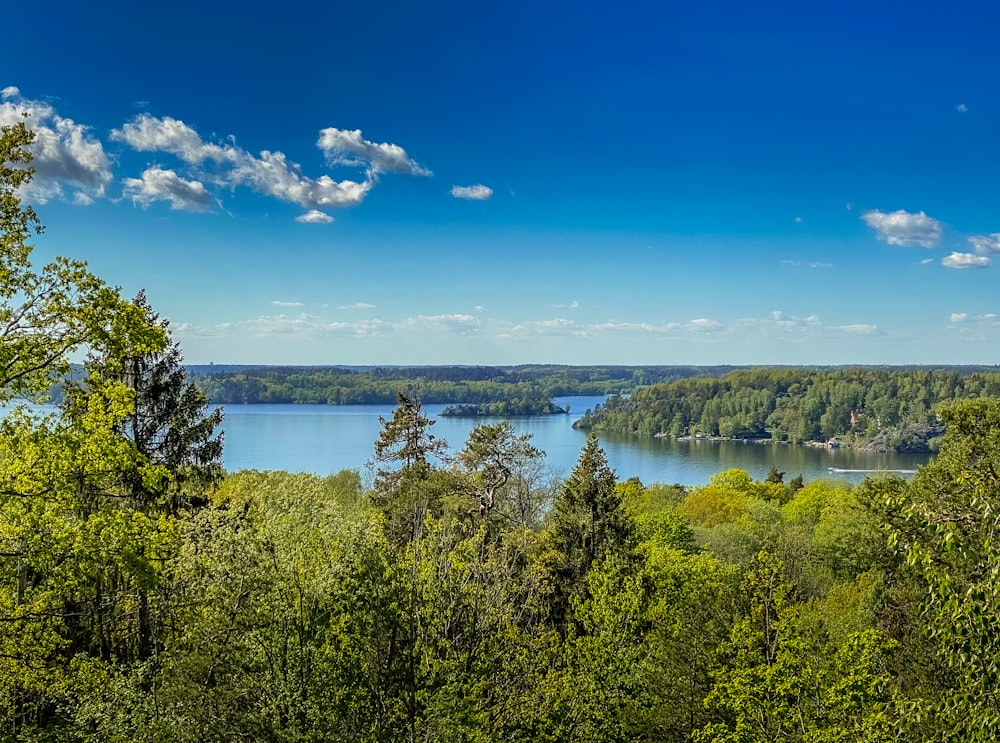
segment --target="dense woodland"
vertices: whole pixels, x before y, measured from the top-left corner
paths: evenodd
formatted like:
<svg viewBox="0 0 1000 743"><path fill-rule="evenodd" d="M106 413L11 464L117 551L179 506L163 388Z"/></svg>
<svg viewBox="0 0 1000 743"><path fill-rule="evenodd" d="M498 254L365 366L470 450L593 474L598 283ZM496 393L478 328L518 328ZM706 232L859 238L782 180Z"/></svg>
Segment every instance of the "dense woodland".
<svg viewBox="0 0 1000 743"><path fill-rule="evenodd" d="M222 472L218 414L188 377L169 329L141 295L129 301L70 259L35 268L28 239L39 222L15 191L29 177L26 128L15 125L0 134L0 399L39 397L67 371L70 351L87 350L86 373L69 382L56 414L16 411L0 421L0 739L24 741L803 741L994 741L998 732L1000 553L994 538L1000 489L1000 400L981 397L936 407L946 430L938 456L912 479L872 479L855 488L840 481L788 482L775 470L761 483L738 469L719 473L706 487L688 488L618 478L593 434L565 481L548 476L543 453L506 423L478 427L454 448L433 435L433 422L405 392L374 442L370 477L349 470L330 477L274 472Z"/></svg>
<svg viewBox="0 0 1000 743"><path fill-rule="evenodd" d="M936 448L942 430L935 406L950 400L1000 396L1000 373L958 369L887 369L864 367L823 370L785 368L738 370L717 378L686 379L641 389L627 396L614 396L578 421L579 428L640 435L705 436L768 438L784 441L824 441L834 437L847 444L868 445L896 451L928 451Z"/></svg>
<svg viewBox="0 0 1000 743"><path fill-rule="evenodd" d="M290 403L328 404L394 404L400 391L425 403L484 405L503 402L516 409L527 409L524 400L551 401L552 397L572 395L605 395L623 392L641 386L691 377L723 374L734 367L660 366L641 367L602 366L522 365L507 367L464 366L351 368L347 367L280 367L200 366L188 367L192 379L215 404Z"/></svg>

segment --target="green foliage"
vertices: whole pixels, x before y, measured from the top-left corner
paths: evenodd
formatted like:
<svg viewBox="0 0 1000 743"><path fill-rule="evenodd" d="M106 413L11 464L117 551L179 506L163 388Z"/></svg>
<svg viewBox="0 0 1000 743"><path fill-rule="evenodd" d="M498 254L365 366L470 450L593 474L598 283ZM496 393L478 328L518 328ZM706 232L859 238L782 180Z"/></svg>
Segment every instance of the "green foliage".
<svg viewBox="0 0 1000 743"><path fill-rule="evenodd" d="M995 543L1000 485L1000 400L982 399L952 403L938 409L947 426L939 455L890 501L890 507L899 515L894 524L893 539L922 577L925 589L922 611L923 625L942 667L931 702L938 740L986 741L1000 728L997 691L1000 686L1000 641L994 624L1000 608L1000 554Z"/></svg>
<svg viewBox="0 0 1000 743"><path fill-rule="evenodd" d="M635 545L635 525L627 513L616 487L615 473L610 468L596 435L590 434L577 463L554 501L550 531L554 577L554 594L551 608L553 620L559 625L568 614L570 597L586 592L584 580L592 565L609 557L628 554Z"/></svg>
<svg viewBox="0 0 1000 743"><path fill-rule="evenodd" d="M689 377L721 374L733 367L646 367L526 365L507 367L433 367L357 369L353 368L277 367L197 367L192 370L196 381L215 403L387 404L395 402L399 392L428 403L446 403L476 406L462 414L514 415L567 412L550 405L551 397L574 395L604 395L622 392L640 386Z"/></svg>
<svg viewBox="0 0 1000 743"><path fill-rule="evenodd" d="M783 567L774 556L763 551L751 566L745 582L750 612L732 627L732 666L716 674L716 684L705 702L728 720L707 724L696 736L696 740L724 743L749 743L757 741L884 741L891 737L898 701L894 693L888 663L895 646L872 630L851 635L841 647L830 642L819 627L801 627L791 595L791 587L782 581Z"/></svg>
<svg viewBox="0 0 1000 743"><path fill-rule="evenodd" d="M435 422L422 412L421 404L399 392L398 405L391 419L379 418L383 429L375 443L372 464L378 465L371 503L386 515L388 529L394 540L403 541L416 538L427 513L440 513L444 493L451 488L434 463L447 457L447 442L436 438L430 431Z"/></svg>
<svg viewBox="0 0 1000 743"><path fill-rule="evenodd" d="M31 264L31 235L42 233L42 227L33 209L21 203L17 190L29 182L32 176L30 147L35 135L20 122L0 127L0 402L6 402L19 395L38 398L69 370L68 354L84 345L113 349L123 343L135 345L143 344L152 349L162 347L162 336L147 326L117 293L88 271L85 262L60 257L40 268Z"/></svg>
<svg viewBox="0 0 1000 743"><path fill-rule="evenodd" d="M84 368L86 376L81 380L67 382L62 406L66 417L71 420L93 405L103 403L108 391L124 387L131 395L130 413L113 425L114 433L133 446L138 456L138 466L115 470L117 495L128 498L131 505L141 510L177 513L184 507L205 503L204 494L222 478L222 435L215 432L222 420L221 410L206 412L207 400L202 392L187 380L178 345L170 340L167 321L161 321L141 293L131 303L148 327L161 333L167 342L163 349L146 345L92 351Z"/></svg>
<svg viewBox="0 0 1000 743"><path fill-rule="evenodd" d="M862 367L827 370L777 368L758 368L733 371L721 377L683 379L638 390L627 396L614 396L578 422L580 428L635 434L706 435L800 441L826 440L836 436L849 443L878 442L877 446L904 451L931 451L930 444L940 433L932 405L950 399L1000 395L1000 374L979 368L923 369Z"/></svg>

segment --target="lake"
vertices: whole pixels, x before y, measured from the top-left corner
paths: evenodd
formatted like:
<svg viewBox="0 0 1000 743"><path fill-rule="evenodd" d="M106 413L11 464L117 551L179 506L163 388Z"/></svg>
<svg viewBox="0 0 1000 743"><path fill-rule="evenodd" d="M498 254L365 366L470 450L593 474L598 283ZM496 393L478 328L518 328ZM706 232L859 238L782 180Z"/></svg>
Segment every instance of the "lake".
<svg viewBox="0 0 1000 743"><path fill-rule="evenodd" d="M374 443L380 432L379 416L391 418L395 405L266 405L224 405L224 464L230 472L244 469L301 471L328 474L345 469L362 469L372 457ZM930 459L924 455L866 454L849 450L773 444L766 445L731 441L679 441L646 437L601 435L601 443L620 480L635 476L645 483L657 482L702 485L718 472L734 467L748 471L755 479L764 479L772 466L787 473L786 481L799 474L807 481L825 477L842 477L856 483L873 471L901 470L912 471ZM519 434L531 433L533 445L545 451L550 469L564 476L573 468L587 435L571 426L587 409L604 401L604 397L556 397L557 405L570 405L571 415L509 418ZM471 429L482 423L494 423L501 419L439 418L445 405L426 404L422 410L437 421L431 432L447 441L453 451L461 449Z"/></svg>

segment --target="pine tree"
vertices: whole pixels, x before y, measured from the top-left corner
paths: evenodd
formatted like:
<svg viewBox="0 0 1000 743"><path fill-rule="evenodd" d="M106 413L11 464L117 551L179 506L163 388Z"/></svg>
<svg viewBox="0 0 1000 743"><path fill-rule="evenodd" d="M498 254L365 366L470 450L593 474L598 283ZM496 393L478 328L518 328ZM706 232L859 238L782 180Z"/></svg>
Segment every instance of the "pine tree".
<svg viewBox="0 0 1000 743"><path fill-rule="evenodd" d="M115 473L110 493L126 499L129 505L140 510L175 515L185 508L207 504L207 493L222 477L222 434L215 431L222 422L222 409L207 410L208 400L205 394L187 379L180 348L169 336L169 322L159 318L147 301L143 291L131 303L144 315L149 326L160 329L168 340L164 350L151 350L144 347L106 350L90 356L85 365L86 375L82 382L71 383L67 390L66 405L71 416L93 395L101 395L110 385L121 384L131 391L134 410L116 425L116 433L135 447L136 466L126 467Z"/></svg>
<svg viewBox="0 0 1000 743"><path fill-rule="evenodd" d="M401 392L397 394L399 404L390 420L380 416L382 430L374 445L374 457L370 465L377 468L371 503L385 514L388 534L399 544L416 538L427 513L437 511L441 500L440 483L433 482L438 471L432 460L445 460L447 452L447 442L434 436L430 431L435 422L422 412L420 403Z"/></svg>
<svg viewBox="0 0 1000 743"><path fill-rule="evenodd" d="M574 468L555 500L551 532L555 554L553 597L551 619L558 624L565 620L568 612L570 595L585 593L585 577L596 563L613 556L625 556L631 553L635 543L635 528L632 520L625 510L622 498L616 488L616 473L609 467L605 453L599 445L597 435L591 432Z"/></svg>

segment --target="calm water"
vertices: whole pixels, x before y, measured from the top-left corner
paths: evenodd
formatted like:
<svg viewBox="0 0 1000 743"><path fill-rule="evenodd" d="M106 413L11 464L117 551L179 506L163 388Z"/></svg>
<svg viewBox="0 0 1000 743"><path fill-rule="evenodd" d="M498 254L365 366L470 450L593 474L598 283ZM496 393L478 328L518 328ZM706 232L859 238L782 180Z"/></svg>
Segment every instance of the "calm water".
<svg viewBox="0 0 1000 743"><path fill-rule="evenodd" d="M327 474L350 468L363 469L373 452L373 444L380 432L379 416L391 417L395 406L226 405L223 428L225 432L224 464L229 471L244 469L303 471ZM922 455L867 455L843 449L833 450L799 446L747 444L736 442L685 441L604 435L600 440L620 480L636 475L645 483L658 482L704 485L715 473L733 467L744 469L757 479L764 479L772 465L787 473L785 481L801 473L806 481L833 476L859 482L868 474L862 470L914 470L929 459ZM603 397L556 397L557 405L571 405L571 416L509 418L519 433L532 433L532 444L545 451L550 468L563 476L571 470L587 437L585 433L572 429L572 423L587 409L603 401ZM446 439L454 451L461 448L474 425L499 419L438 418L444 405L424 405L424 411L437 421L432 430L437 437ZM830 468L852 471L831 473Z"/></svg>

